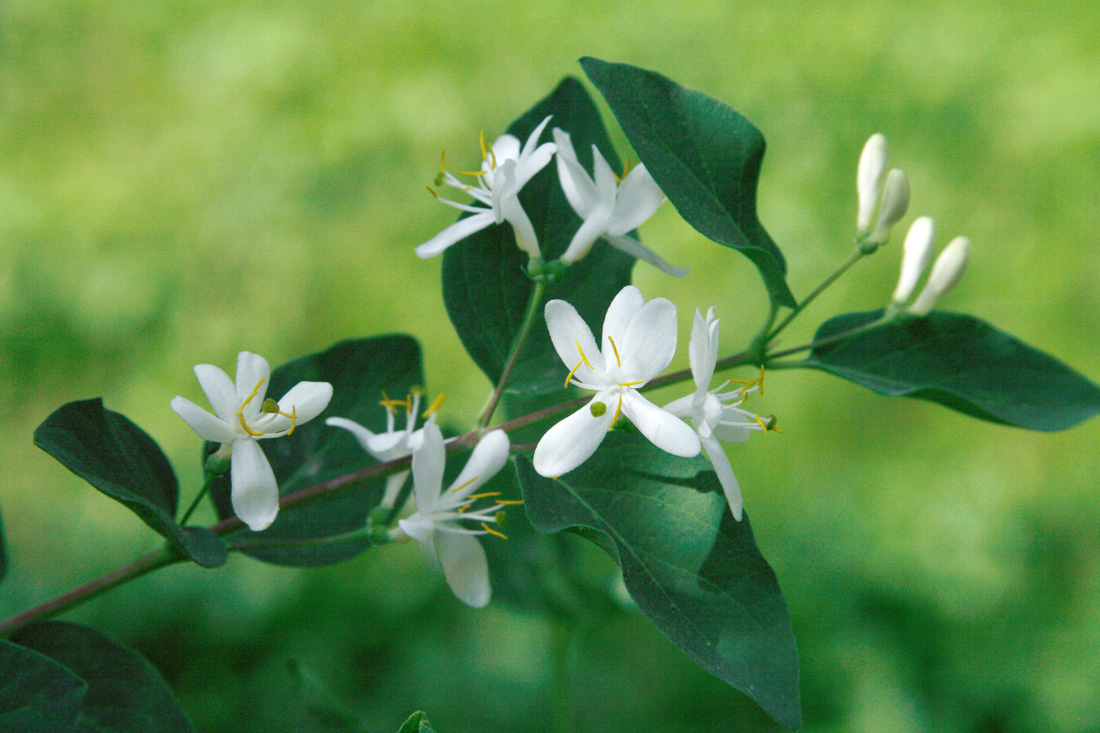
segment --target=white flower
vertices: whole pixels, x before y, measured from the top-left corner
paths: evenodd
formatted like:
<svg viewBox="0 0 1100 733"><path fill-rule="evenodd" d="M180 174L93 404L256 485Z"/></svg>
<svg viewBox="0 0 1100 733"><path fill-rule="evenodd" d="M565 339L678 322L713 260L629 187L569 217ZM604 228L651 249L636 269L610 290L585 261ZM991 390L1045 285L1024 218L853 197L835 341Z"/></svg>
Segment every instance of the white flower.
<svg viewBox="0 0 1100 733"><path fill-rule="evenodd" d="M924 216L915 220L911 225L904 242L901 272L893 297L893 302L901 304L908 300L920 278L927 269L933 252L934 224L930 217Z"/></svg>
<svg viewBox="0 0 1100 733"><path fill-rule="evenodd" d="M472 511L467 510L478 499L498 494L474 494L476 490L498 473L507 461L510 446L507 436L503 431L495 430L485 435L475 448L461 473L446 491L442 490L445 461L445 448L442 434L432 420L424 426L422 444L413 452L412 470L417 512L399 522L399 532L420 542L431 558L438 559L448 584L459 600L476 609L487 604L491 594L486 555L475 535L492 534L503 537L499 531L492 529L489 524L498 522L498 513L504 506L521 502L500 500L489 508ZM481 528L470 527L467 523L477 523Z"/></svg>
<svg viewBox="0 0 1100 733"><path fill-rule="evenodd" d="M593 454L621 414L625 414L647 439L664 450L678 456L690 457L699 454L700 442L694 431L679 419L651 403L636 390L666 369L675 352L677 335L676 306L662 297L646 302L637 287L625 286L608 307L603 326L602 350L598 349L591 331L571 305L561 300L551 300L544 308L552 343L570 371L565 381L597 393L590 403L548 430L537 445L533 459L535 470L543 476L555 477L573 470Z"/></svg>
<svg viewBox="0 0 1100 733"><path fill-rule="evenodd" d="M556 149L554 143L538 144L539 137L551 118L547 117L533 131L521 149L519 141L515 136L508 134L500 136L487 151L482 137L482 166L477 175L477 185L468 185L443 168L441 175L442 182L468 193L484 206L462 204L442 198L432 192L440 202L473 215L460 220L416 248L416 254L422 258L434 257L464 238L493 224L510 223L515 233L517 245L532 258L541 257L536 234L530 220L519 201L518 194L527 181L548 164Z"/></svg>
<svg viewBox="0 0 1100 733"><path fill-rule="evenodd" d="M595 181L579 162L568 133L555 127L553 134L557 147L557 166L562 189L571 206L583 221L561 258L561 262L572 263L584 257L596 241L602 237L613 246L670 274L678 277L686 274L689 270L671 265L651 250L626 235L650 218L665 199L663 194L642 163L631 169L620 182L612 169L595 145L593 149Z"/></svg>
<svg viewBox="0 0 1100 733"><path fill-rule="evenodd" d="M970 240L964 236L958 236L952 240L936 259L927 283L915 302L908 308L908 313L915 316L925 316L930 312L939 298L957 285L968 263L969 258Z"/></svg>
<svg viewBox="0 0 1100 733"><path fill-rule="evenodd" d="M747 441L752 430L768 430L767 424L756 414L739 408L748 394L756 390L763 377L729 392L720 391L733 381L729 380L713 390L708 390L715 368L718 352L718 322L711 307L705 319L696 308L689 345L689 360L696 387L695 392L666 405L664 409L677 417L690 418L702 445L716 472L734 517L739 522L742 518L743 502L739 485L720 442L735 444Z"/></svg>
<svg viewBox="0 0 1100 733"><path fill-rule="evenodd" d="M383 392L383 399L380 403L387 411L387 427L385 432L376 434L364 426L346 418L332 417L326 419L326 425L342 428L351 432L364 450L379 462L385 462L409 455L421 444L423 437L423 428L414 431L422 392L414 390L405 400L390 400ZM392 507L410 471L402 471L388 476L385 492L380 506ZM400 430L395 430L395 415L398 407L404 407L406 414L406 426ZM423 418L434 414L445 397L441 395L424 413Z"/></svg>
<svg viewBox="0 0 1100 733"><path fill-rule="evenodd" d="M197 365L194 370L200 384L216 414L212 414L182 396L177 396L170 402L173 409L202 439L223 444L220 453L231 452L231 496L234 513L254 531L266 529L278 514L278 488L274 474L264 453L255 440L289 435L297 426L314 418L328 406L333 390L331 384L324 382L299 382L277 402L265 398L270 372L269 364L264 358L249 352L240 352L238 359L235 384L224 371L213 365Z"/></svg>

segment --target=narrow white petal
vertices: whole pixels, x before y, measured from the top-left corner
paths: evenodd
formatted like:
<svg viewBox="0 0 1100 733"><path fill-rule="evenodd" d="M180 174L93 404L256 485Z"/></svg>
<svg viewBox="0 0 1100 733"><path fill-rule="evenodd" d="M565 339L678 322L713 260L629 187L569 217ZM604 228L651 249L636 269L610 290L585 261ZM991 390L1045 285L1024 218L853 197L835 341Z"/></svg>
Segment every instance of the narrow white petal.
<svg viewBox="0 0 1100 733"><path fill-rule="evenodd" d="M675 354L677 339L676 306L668 299L655 298L646 303L635 314L618 344L622 365L622 373L632 380L649 380L660 374L669 364Z"/></svg>
<svg viewBox="0 0 1100 733"><path fill-rule="evenodd" d="M600 204L613 208L616 197L618 184L614 171L596 146L592 145L594 164L594 177L597 194Z"/></svg>
<svg viewBox="0 0 1100 733"><path fill-rule="evenodd" d="M751 427L744 427L718 424L713 427L713 436L723 443L734 444L740 444L748 441L753 431ZM756 426L758 430L760 426Z"/></svg>
<svg viewBox="0 0 1100 733"><path fill-rule="evenodd" d="M716 473L723 488L724 493L734 518L738 521L742 520L743 501L738 481L733 472L729 459L720 443L713 438L702 439L702 446Z"/></svg>
<svg viewBox="0 0 1100 733"><path fill-rule="evenodd" d="M425 516L429 516L440 496L445 463L445 448L441 430L430 420L423 428L423 443L413 452L412 465L414 488L418 511Z"/></svg>
<svg viewBox="0 0 1100 733"><path fill-rule="evenodd" d="M489 602L491 593L486 556L481 544L474 536L447 532L436 532L435 541L439 561L448 584L458 599L467 605L476 608L481 608Z"/></svg>
<svg viewBox="0 0 1100 733"><path fill-rule="evenodd" d="M665 200L665 196L650 175L643 163L629 172L619 186L613 213L614 224L608 229L612 235L624 235L641 225L651 217Z"/></svg>
<svg viewBox="0 0 1100 733"><path fill-rule="evenodd" d="M544 311L549 333L556 350L566 367L571 370L581 360L581 352L592 366L592 369L582 363L575 373L577 380L588 382L602 374L604 367L604 361L590 329L573 306L562 300L551 300L546 305Z"/></svg>
<svg viewBox="0 0 1100 733"><path fill-rule="evenodd" d="M234 513L253 531L260 531L270 526L277 516L279 508L278 501L279 497L276 479L269 463L260 446L254 440L238 440L233 445L231 461L231 496Z"/></svg>
<svg viewBox="0 0 1100 733"><path fill-rule="evenodd" d="M517 246L533 258L541 257L540 249L536 232L517 195L512 195L501 198L501 215L512 227L514 232Z"/></svg>
<svg viewBox="0 0 1100 733"><path fill-rule="evenodd" d="M360 424L349 419L338 417L330 417L325 420L325 424L331 426L341 428L350 431L365 451L372 454L374 452L370 446L372 440L377 437L376 434Z"/></svg>
<svg viewBox="0 0 1100 733"><path fill-rule="evenodd" d="M498 167L508 160L518 160L521 152L520 140L513 135L507 133L497 138L490 146L490 153L489 160L483 163L483 169L487 166L494 166Z"/></svg>
<svg viewBox="0 0 1100 733"><path fill-rule="evenodd" d="M689 269L672 265L656 253L636 240L625 236L616 236L608 234L605 238L612 246L632 256L649 264L674 277L682 277L689 273Z"/></svg>
<svg viewBox="0 0 1100 733"><path fill-rule="evenodd" d="M231 426L219 418L214 416L191 401L181 396L176 396L171 402L172 409L204 440L220 443L232 442L238 438Z"/></svg>
<svg viewBox="0 0 1100 733"><path fill-rule="evenodd" d="M692 457L700 453L700 440L694 429L678 417L656 406L634 390L630 390L623 398L622 411L647 439L666 452L683 457Z"/></svg>
<svg viewBox="0 0 1100 733"><path fill-rule="evenodd" d="M233 380L221 369L212 365L203 364L195 366L194 371L201 387L216 414L225 421L236 419L236 413L240 405Z"/></svg>
<svg viewBox="0 0 1100 733"><path fill-rule="evenodd" d="M587 172L580 163L573 148L569 134L555 127L553 133L557 146L557 166L561 188L572 208L583 219L587 219L597 200L595 184Z"/></svg>
<svg viewBox="0 0 1100 733"><path fill-rule="evenodd" d="M609 339L613 339L618 350L623 348L625 334L630 323L634 316L645 305L645 300L640 290L636 286L628 285L621 289L609 306L604 318L602 333L602 350L607 358L607 363L611 363L615 359L614 350L610 344ZM621 350L618 356L622 357Z"/></svg>
<svg viewBox="0 0 1100 733"><path fill-rule="evenodd" d="M251 395L258 385L261 385L250 402L248 408L257 411L265 398L267 389L269 385L270 367L267 361L261 356L248 352L239 352L236 374L236 390L238 401L238 405Z"/></svg>
<svg viewBox="0 0 1100 733"><path fill-rule="evenodd" d="M564 263L573 263L586 256L596 241L606 233L607 225L610 220L610 213L608 208L602 205L593 208L576 232L560 259Z"/></svg>
<svg viewBox="0 0 1100 733"><path fill-rule="evenodd" d="M501 430L494 430L484 436L476 446L462 471L452 484L451 488L467 485L454 495L456 499L467 496L491 479L503 468L509 456L510 444L507 434Z"/></svg>
<svg viewBox="0 0 1100 733"><path fill-rule="evenodd" d="M398 520L398 525L405 534L423 545L434 563L437 559L435 552L433 535L435 531L435 525L430 518L425 518L419 511L409 517Z"/></svg>
<svg viewBox="0 0 1100 733"><path fill-rule="evenodd" d="M516 172L518 185L521 189L530 179L547 165L557 150L556 144L548 142L539 146L528 156L523 158L517 168Z"/></svg>
<svg viewBox="0 0 1100 733"><path fill-rule="evenodd" d="M696 393L693 393L677 399L665 405L662 409L677 417L685 419L693 416L694 412L694 403Z"/></svg>
<svg viewBox="0 0 1100 733"><path fill-rule="evenodd" d="M697 308L694 314L692 329L689 344L689 361L694 380L698 391L706 392L712 379L716 361L717 347L717 331L714 332L714 343L712 344L710 324L709 319L705 319Z"/></svg>
<svg viewBox="0 0 1100 733"><path fill-rule="evenodd" d="M316 417L327 407L332 397L333 391L332 384L325 382L308 382L304 381L298 383L281 398L278 403L280 412L296 414L296 425L300 425Z"/></svg>
<svg viewBox="0 0 1100 733"><path fill-rule="evenodd" d="M577 468L594 453L606 435L618 405L618 398L614 398L614 404L604 403L606 409L601 416L594 416L590 406L601 401L602 393L598 393L590 403L558 423L545 433L536 448L533 458L533 465L539 474L548 477L556 477Z"/></svg>
<svg viewBox="0 0 1100 733"><path fill-rule="evenodd" d="M544 118L532 131L525 142L523 148L518 157L522 160L526 161L536 152L535 148L544 130L552 118L552 114Z"/></svg>
<svg viewBox="0 0 1100 733"><path fill-rule="evenodd" d="M419 257L425 259L441 254L445 250L456 243L494 223L494 215L490 210L463 218L445 229L428 241L416 247L415 254Z"/></svg>

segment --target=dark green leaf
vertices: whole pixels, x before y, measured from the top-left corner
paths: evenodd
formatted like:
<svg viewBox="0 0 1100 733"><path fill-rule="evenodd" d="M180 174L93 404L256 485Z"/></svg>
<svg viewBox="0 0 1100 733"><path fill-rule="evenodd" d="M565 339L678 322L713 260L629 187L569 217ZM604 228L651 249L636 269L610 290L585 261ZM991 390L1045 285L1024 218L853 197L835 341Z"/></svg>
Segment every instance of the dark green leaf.
<svg viewBox="0 0 1100 733"><path fill-rule="evenodd" d="M443 297L451 320L467 352L494 384L499 381L513 342L521 326L534 283L525 274L528 258L516 245L510 225L500 225L483 230L448 248L443 257ZM523 141L548 114L554 116L543 136L547 140L554 126L570 132L580 163L592 171L592 145L596 145L614 169L621 172L621 166L590 96L576 79L566 77L553 93L510 125L508 132ZM546 290L544 300L557 298L569 301L589 324L601 324L607 307L621 288L628 284L635 259L601 242ZM550 260L560 256L581 223L560 189L556 167L553 161L525 185L519 197L537 233L544 258ZM514 392L543 393L561 390L566 373L549 339L540 307L536 323L509 382Z"/></svg>
<svg viewBox="0 0 1100 733"><path fill-rule="evenodd" d="M621 564L625 585L643 612L686 654L711 673L754 698L776 720L792 728L800 725L797 653L788 612L773 572L757 549L747 516L739 523L730 514L719 483L705 458L681 459L663 452L637 434L613 431L593 457L577 469L554 481L538 475L525 457L516 458L527 513L536 529L547 533L575 527L598 531L610 539Z"/></svg>
<svg viewBox="0 0 1100 733"><path fill-rule="evenodd" d="M786 266L783 255L760 223L756 211L757 184L765 147L763 135L744 117L725 104L695 90L685 88L659 74L625 64L610 63L586 56L579 61L589 78L605 98L625 134L651 175L684 219L707 238L740 251L756 265L774 302L792 308L796 303L785 281Z"/></svg>
<svg viewBox="0 0 1100 733"><path fill-rule="evenodd" d="M34 443L106 495L122 503L155 531L166 538L185 555L204 567L215 567L225 563L226 553L222 543L207 532L181 528L174 520L178 498L178 484L170 463L155 441L125 416L104 408L100 398L67 403L50 415L34 432Z"/></svg>
<svg viewBox="0 0 1100 733"><path fill-rule="evenodd" d="M434 730L427 718L426 712L418 711L410 716L399 729L398 733L434 733Z"/></svg>
<svg viewBox="0 0 1100 733"><path fill-rule="evenodd" d="M11 640L19 645L54 660L86 684L86 693L79 705L79 719L74 729L83 733L183 733L193 730L170 689L155 668L136 652L120 645L91 628L64 622L49 621L31 625L18 631ZM75 689L71 681L62 689L72 704L79 702L79 697L74 701Z"/></svg>
<svg viewBox="0 0 1100 733"><path fill-rule="evenodd" d="M0 640L0 731L48 732L68 730L75 726L80 706L89 687L83 680L47 656L4 640Z"/></svg>
<svg viewBox="0 0 1100 733"><path fill-rule="evenodd" d="M6 546L3 525L2 514L0 514L0 581L5 577L7 571L8 565Z"/></svg>
<svg viewBox="0 0 1100 733"><path fill-rule="evenodd" d="M805 365L826 371L885 395L909 397L931 401L979 419L1040 431L1053 431L1069 428L1100 413L1100 387L1056 359L971 316L935 311L925 318L905 318L813 350ZM817 330L815 342L879 320L884 311L878 311L846 314L830 319Z"/></svg>
<svg viewBox="0 0 1100 733"><path fill-rule="evenodd" d="M348 431L325 425L325 417L340 416L357 422L378 433L386 430L386 409L379 404L383 393L400 400L423 382L420 350L416 340L399 334L339 342L326 351L299 358L273 370L268 394L278 399L300 381L323 381L331 383L335 391L327 409L320 417L297 427L289 437L258 441L272 465L281 496L364 468L375 463ZM309 544L311 540L322 540L364 528L369 511L380 503L386 480L382 479L346 489L308 504L281 512L272 526L257 534L245 528L224 536L231 547L244 547L246 554L273 564L307 567L343 561L365 550L369 543L362 537ZM218 513L224 518L232 515L229 476L217 480L211 490ZM275 548L268 545L280 542L299 542L303 544Z"/></svg>

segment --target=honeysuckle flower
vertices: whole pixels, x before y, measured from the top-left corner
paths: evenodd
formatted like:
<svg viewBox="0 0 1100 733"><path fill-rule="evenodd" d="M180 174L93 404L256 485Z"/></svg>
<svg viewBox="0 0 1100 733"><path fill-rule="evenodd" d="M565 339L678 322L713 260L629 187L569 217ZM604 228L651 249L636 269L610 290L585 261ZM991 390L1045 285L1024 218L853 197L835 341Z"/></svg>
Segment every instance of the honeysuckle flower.
<svg viewBox="0 0 1100 733"><path fill-rule="evenodd" d="M875 133L867 141L862 150L857 169L857 186L858 202L857 229L862 233L869 233L872 220L888 158L888 145L885 136L880 133Z"/></svg>
<svg viewBox="0 0 1100 733"><path fill-rule="evenodd" d="M385 432L375 433L357 422L341 417L326 418L326 425L342 428L351 432L362 448L380 463L410 455L423 441L423 428L416 430L415 428L422 392L416 388L403 400L393 400L384 394L380 405L386 409L387 426ZM388 476L385 492L380 507L392 507L410 472L402 471ZM396 411L400 406L406 410L406 423L403 429L395 429ZM433 415L441 405L445 395L440 395L421 417Z"/></svg>
<svg viewBox="0 0 1100 733"><path fill-rule="evenodd" d="M219 453L231 455L231 496L234 513L254 531L266 529L278 514L278 487L271 467L257 440L288 435L298 426L316 417L329 403L333 390L328 382L299 382L277 402L266 395L271 369L265 358L249 352L239 352L235 384L221 368L207 364L197 365L194 370L202 389L214 410L212 414L182 396L176 396L171 403L172 408L202 439L222 444Z"/></svg>
<svg viewBox="0 0 1100 733"><path fill-rule="evenodd" d="M920 278L927 269L933 252L934 224L932 218L924 216L917 219L911 225L904 242L901 272L893 297L895 303L902 304L908 300Z"/></svg>
<svg viewBox="0 0 1100 733"><path fill-rule="evenodd" d="M476 490L496 475L506 463L510 447L507 435L498 429L486 434L476 446L463 470L447 490L442 490L445 461L445 446L441 432L432 420L424 426L421 445L413 451L412 470L417 512L398 522L399 529L391 533L396 540L402 534L418 541L433 560L438 560L448 584L459 600L476 609L487 604L491 595L486 556L476 536L487 534L505 537L489 525L499 523L499 513L505 506L522 502L511 500L497 500L492 507L474 510L469 509L479 499L498 496L495 492L476 494Z"/></svg>
<svg viewBox="0 0 1100 733"><path fill-rule="evenodd" d="M684 276L689 270L673 266L636 240L626 235L650 218L666 198L643 164L630 169L620 181L597 147L593 145L595 180L590 176L579 161L568 133L555 127L553 134L557 147L557 166L562 189L571 206L583 221L560 260L566 263L572 263L584 257L598 239L603 238L613 246L674 276Z"/></svg>
<svg viewBox="0 0 1100 733"><path fill-rule="evenodd" d="M969 258L970 240L964 236L958 236L952 240L936 259L927 283L915 301L908 309L908 314L916 316L925 316L930 312L939 298L957 285L968 263Z"/></svg>
<svg viewBox="0 0 1100 733"><path fill-rule="evenodd" d="M538 139L551 118L547 116L533 131L521 149L519 140L511 134L502 135L487 150L483 138L481 142L483 160L480 171L472 174L477 178L476 186L464 183L443 167L437 185L444 183L467 193L483 206L463 204L443 198L432 192L440 202L471 214L452 225L416 248L416 254L422 258L434 257L464 238L493 224L509 223L515 233L517 245L533 259L541 256L536 234L528 216L519 201L518 194L529 179L548 164L556 149L555 143L538 144Z"/></svg>
<svg viewBox="0 0 1100 733"><path fill-rule="evenodd" d="M626 286L614 297L603 322L602 349L597 348L593 334L573 306L563 300L550 300L545 307L545 316L552 341L559 356L570 370L565 382L597 393L588 404L547 431L537 445L533 459L535 470L543 476L555 477L573 470L593 454L620 416L625 415L648 440L669 453L688 458L700 452L699 437L684 422L650 402L637 391L667 367L675 353L677 334L675 305L661 297L647 302L635 286Z"/></svg>
<svg viewBox="0 0 1100 733"><path fill-rule="evenodd" d="M675 416L691 420L702 447L716 472L733 515L738 522L742 519L743 501L739 485L721 443L737 444L747 441L752 431L767 431L770 425L754 413L740 408L748 394L757 390L762 383L762 377L726 392L721 391L731 384L732 380L725 381L717 389L709 390L717 359L719 340L718 323L712 306L705 317L696 308L689 345L689 360L696 388L695 392L667 404L664 409Z"/></svg>

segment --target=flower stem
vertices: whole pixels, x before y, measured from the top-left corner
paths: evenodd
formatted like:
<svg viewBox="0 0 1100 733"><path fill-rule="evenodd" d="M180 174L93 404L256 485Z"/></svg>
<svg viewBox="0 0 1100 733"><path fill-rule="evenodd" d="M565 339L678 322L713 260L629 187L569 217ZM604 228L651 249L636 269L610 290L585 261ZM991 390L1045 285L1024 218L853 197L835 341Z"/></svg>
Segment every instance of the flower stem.
<svg viewBox="0 0 1100 733"><path fill-rule="evenodd" d="M796 306L767 336L766 342L770 342L781 332L815 299L838 279L857 262L866 255L858 246L847 259L813 291Z"/></svg>
<svg viewBox="0 0 1100 733"><path fill-rule="evenodd" d="M203 487L194 499L179 521L180 526L185 526L188 520L197 508L202 499L207 495L216 477L215 475L207 471Z"/></svg>
<svg viewBox="0 0 1100 733"><path fill-rule="evenodd" d="M884 316L883 317L858 327L818 340L779 351L773 352L768 355L769 360L780 358L803 351L811 350L823 346L841 341L852 336L867 332L893 321L894 317ZM792 364L787 366L797 366Z"/></svg>
<svg viewBox="0 0 1100 733"><path fill-rule="evenodd" d="M508 359L504 367L499 381L479 421L482 428L487 427L498 404L517 360L518 356L530 333L532 327L537 317L545 289L545 282L538 280L534 283L520 327L513 342Z"/></svg>

